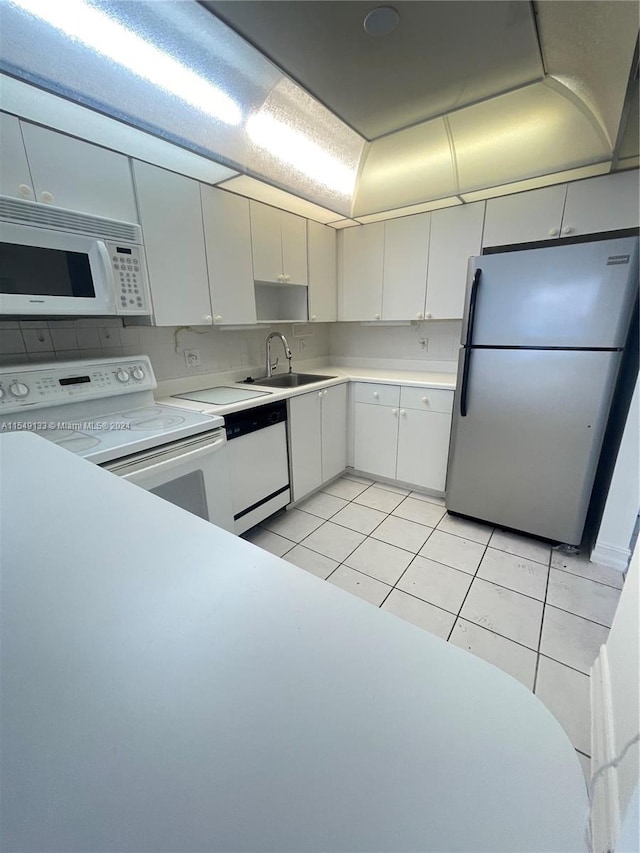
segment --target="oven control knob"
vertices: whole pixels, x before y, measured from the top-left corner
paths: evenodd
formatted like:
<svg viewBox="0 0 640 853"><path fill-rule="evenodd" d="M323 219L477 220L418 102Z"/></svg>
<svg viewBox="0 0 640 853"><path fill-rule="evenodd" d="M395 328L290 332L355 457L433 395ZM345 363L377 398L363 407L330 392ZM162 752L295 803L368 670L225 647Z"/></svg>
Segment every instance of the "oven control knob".
<svg viewBox="0 0 640 853"><path fill-rule="evenodd" d="M116 374L116 379L120 382L125 383L129 381L130 377L129 373L125 370L119 369Z"/></svg>
<svg viewBox="0 0 640 853"><path fill-rule="evenodd" d="M139 366L135 366L132 372L132 375L134 379L139 381L143 379L145 375L143 370Z"/></svg>
<svg viewBox="0 0 640 853"><path fill-rule="evenodd" d="M29 392L29 387L23 383L17 381L10 385L10 391L15 397L22 398L28 396Z"/></svg>

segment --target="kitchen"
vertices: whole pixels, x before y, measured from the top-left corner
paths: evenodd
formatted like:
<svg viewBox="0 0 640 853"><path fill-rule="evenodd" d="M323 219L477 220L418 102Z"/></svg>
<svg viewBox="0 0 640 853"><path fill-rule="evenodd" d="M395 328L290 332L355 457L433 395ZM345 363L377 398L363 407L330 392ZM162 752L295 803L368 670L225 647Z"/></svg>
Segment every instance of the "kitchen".
<svg viewBox="0 0 640 853"><path fill-rule="evenodd" d="M456 192L447 189L446 162L429 196L422 173L395 174L392 186L384 183L390 157L409 156L430 140L437 155L436 130L389 153L379 128L362 135L373 139L360 179L355 219L332 189L290 184L296 167L274 163L271 153L245 167L250 176L233 174L227 130L221 134L219 162L202 156L201 137L191 150L145 132L47 92L42 69L15 72L21 39L7 40L2 83L2 193L53 215L53 207L141 226L154 325L113 318L12 316L2 321L2 369L81 360L114 359L124 371L151 374L141 354L148 356L158 388L137 386L129 408L182 405L182 411L228 416L256 410L250 400L287 401L291 493L275 496L276 502L316 501L278 516L256 514L256 500L245 496L233 513L246 519L246 537L364 597L424 626L510 670L532 690L538 671L541 695L571 734L583 758L591 755L588 716L566 713L566 696L574 708L588 704L589 669L613 617L623 567L607 567L602 555L621 559L630 542L602 539L598 561L551 550L535 540L509 539L491 526L469 526L446 515L442 504L469 256L494 247L637 228L637 161L624 134L606 159L602 126L568 104L563 125L552 107L547 119L563 143L544 155L555 161L532 163L540 139L523 146L522 163L502 162L513 137L501 149L496 127L492 155L477 164L483 186L464 158L464 137L458 137ZM481 628L484 604L467 620L464 601L485 551L515 555L533 577L544 576L542 591L522 593L487 563L472 583L505 590L509 607L525 598L538 615L530 620L533 640L506 626L494 634ZM541 612L588 623L593 656L568 657L540 646ZM276 391L260 384L268 363L280 359L274 375L287 374L283 343L274 339L268 360L264 344L271 330L285 336L296 372L336 377L295 391ZM579 574L605 601L594 619L560 597L579 596ZM557 86L520 83L524 102L508 107L507 116L531 110L534 99L557 98ZM215 386L253 394L244 404L178 399ZM419 567L422 559L442 575L438 593L420 593L421 571L406 575L405 555ZM623 108L636 29L618 81L619 122L630 114ZM423 454L408 425L414 413L430 436L429 454ZM510 4L521 29L526 41L532 22L529 4ZM249 436L278 429L278 423L259 430L250 422L246 436L226 437L230 454ZM457 539L464 544L462 557L432 549ZM631 417L620 446L634 453ZM252 467L256 473L272 456L263 450ZM540 3L538 26L554 11ZM353 155L353 137L347 133L343 153ZM496 107L478 90L469 99ZM384 524L391 532L381 538L371 535ZM623 11L609 26L626 27ZM555 62L550 32L547 65ZM126 262L123 279L132 275L135 264ZM235 384L249 376L259 379L252 385ZM624 472L616 467L612 489ZM266 498L284 486L267 489ZM318 530L326 525L323 545Z"/></svg>

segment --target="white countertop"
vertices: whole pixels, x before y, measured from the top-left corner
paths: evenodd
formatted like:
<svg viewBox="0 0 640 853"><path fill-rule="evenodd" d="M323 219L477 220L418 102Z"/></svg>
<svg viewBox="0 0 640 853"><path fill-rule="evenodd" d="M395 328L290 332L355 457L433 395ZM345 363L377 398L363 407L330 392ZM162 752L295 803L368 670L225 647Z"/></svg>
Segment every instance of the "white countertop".
<svg viewBox="0 0 640 853"><path fill-rule="evenodd" d="M2 848L14 851L297 851L555 851L582 851L587 799L582 771L570 742L550 712L519 682L479 659L316 578L30 433L0 435L1 495L2 807Z"/></svg>
<svg viewBox="0 0 640 853"><path fill-rule="evenodd" d="M386 384L401 384L416 387L455 390L456 377L454 373L384 369L368 367L338 366L327 363L314 363L312 367L304 364L294 364L294 372L332 375L331 379L294 388L277 388L260 386L259 380L249 385L238 385L242 387L268 390L272 392L267 396L225 405L213 405L190 400L176 399L170 395L181 394L208 388L234 385L239 371L226 374L212 374L167 381L160 383L156 392L156 399L161 403L180 406L195 411L201 411L223 415L251 408L350 381L372 382ZM284 371L275 371L273 375L281 375ZM243 375L247 375L247 369Z"/></svg>

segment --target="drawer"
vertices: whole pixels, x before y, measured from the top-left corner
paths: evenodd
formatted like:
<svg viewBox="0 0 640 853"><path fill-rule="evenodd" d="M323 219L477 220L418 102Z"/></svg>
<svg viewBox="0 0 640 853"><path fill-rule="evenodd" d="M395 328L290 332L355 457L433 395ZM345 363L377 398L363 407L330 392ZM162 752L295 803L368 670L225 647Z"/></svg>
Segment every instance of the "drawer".
<svg viewBox="0 0 640 853"><path fill-rule="evenodd" d="M428 388L401 387L400 404L401 408L415 409L445 413L452 413L453 405L454 392L449 390Z"/></svg>
<svg viewBox="0 0 640 853"><path fill-rule="evenodd" d="M399 386L382 384L367 383L357 382L355 389L355 401L361 403L379 404L385 406L399 406L400 390Z"/></svg>

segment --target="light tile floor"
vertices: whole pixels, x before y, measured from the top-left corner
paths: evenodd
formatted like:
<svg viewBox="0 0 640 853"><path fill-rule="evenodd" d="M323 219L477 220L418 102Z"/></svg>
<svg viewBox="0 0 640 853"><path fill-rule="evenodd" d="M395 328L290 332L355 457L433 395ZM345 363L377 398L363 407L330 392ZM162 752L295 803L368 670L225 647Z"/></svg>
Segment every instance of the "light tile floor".
<svg viewBox="0 0 640 853"><path fill-rule="evenodd" d="M256 545L337 586L498 666L536 693L565 728L588 774L590 745L589 670L609 630L623 583L619 572L589 563L587 557L562 554L539 541L448 515L442 499L347 473L291 510L269 519L243 536Z"/></svg>

